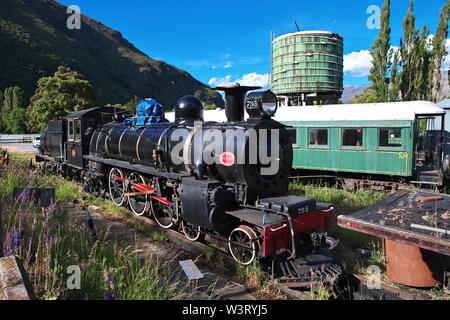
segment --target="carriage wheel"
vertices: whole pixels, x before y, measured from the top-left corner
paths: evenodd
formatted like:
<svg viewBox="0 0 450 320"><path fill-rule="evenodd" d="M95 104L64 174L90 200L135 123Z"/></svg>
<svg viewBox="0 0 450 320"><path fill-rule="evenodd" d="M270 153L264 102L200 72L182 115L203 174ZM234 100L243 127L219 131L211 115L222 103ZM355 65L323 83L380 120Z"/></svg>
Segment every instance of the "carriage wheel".
<svg viewBox="0 0 450 320"><path fill-rule="evenodd" d="M164 229L170 229L174 224L172 217L173 217L170 206L164 204L159 201L152 199L151 202L151 210L155 220L160 227Z"/></svg>
<svg viewBox="0 0 450 320"><path fill-rule="evenodd" d="M148 200L148 195L137 195L133 196L128 196L128 202L130 207L134 214L138 216L143 216L146 211ZM130 182L129 193L138 192L143 190L141 188L132 187L136 184L141 184L145 185L145 181L143 177L136 173L131 173L128 178Z"/></svg>
<svg viewBox="0 0 450 320"><path fill-rule="evenodd" d="M201 227L199 226L194 225L184 221L182 221L182 228L183 232L187 239L193 242L200 240L202 237Z"/></svg>
<svg viewBox="0 0 450 320"><path fill-rule="evenodd" d="M125 180L122 171L116 168L112 168L109 175L109 189L110 197L113 202L116 206L121 206L126 198L122 195L124 195L125 191Z"/></svg>
<svg viewBox="0 0 450 320"><path fill-rule="evenodd" d="M257 244L256 242L257 236L251 228L247 226L240 226L231 232L229 239L229 248L230 252L235 260L240 264L246 266L250 265L256 257L257 249Z"/></svg>

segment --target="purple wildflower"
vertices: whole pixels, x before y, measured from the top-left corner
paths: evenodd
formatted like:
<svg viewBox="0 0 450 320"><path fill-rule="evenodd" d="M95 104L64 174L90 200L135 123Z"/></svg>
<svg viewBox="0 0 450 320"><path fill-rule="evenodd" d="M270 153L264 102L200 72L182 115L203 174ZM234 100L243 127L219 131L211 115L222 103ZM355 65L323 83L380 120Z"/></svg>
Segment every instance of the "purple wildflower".
<svg viewBox="0 0 450 320"><path fill-rule="evenodd" d="M115 294L108 291L109 290L104 290L105 298L107 300L115 300Z"/></svg>
<svg viewBox="0 0 450 320"><path fill-rule="evenodd" d="M20 237L19 236L19 232L17 231L14 232L13 241L13 246L16 248L20 247L19 246Z"/></svg>

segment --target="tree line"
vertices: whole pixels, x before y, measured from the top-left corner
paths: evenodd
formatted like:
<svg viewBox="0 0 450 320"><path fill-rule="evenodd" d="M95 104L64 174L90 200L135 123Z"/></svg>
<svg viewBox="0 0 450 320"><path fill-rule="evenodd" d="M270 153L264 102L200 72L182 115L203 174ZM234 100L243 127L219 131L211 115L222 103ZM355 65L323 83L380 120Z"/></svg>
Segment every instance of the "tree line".
<svg viewBox="0 0 450 320"><path fill-rule="evenodd" d="M430 29L425 24L420 30L416 28L414 13L414 4L411 0L409 7L403 22L403 28L404 34L397 48L391 45L390 0L385 0L381 11L380 24L381 29L377 38L373 44L370 51L372 58L372 66L369 77L371 84L361 94L356 95L352 103L366 103L423 100L438 102L442 95L442 70L447 54L446 50L450 13L450 0L447 1L439 13L439 23L434 36L430 36Z"/></svg>
<svg viewBox="0 0 450 320"><path fill-rule="evenodd" d="M24 99L24 91L20 88L16 86L7 88L2 93L0 89L0 132L13 134L34 133L40 133L47 125L50 120L63 117L73 112L98 106L98 98L91 84L81 74L61 65L53 77L44 77L38 80L37 84L37 88L30 100L30 104L26 107Z"/></svg>
<svg viewBox="0 0 450 320"><path fill-rule="evenodd" d="M91 108L98 106L98 98L92 85L85 79L83 75L64 66L60 66L53 77L44 77L38 80L37 84L37 88L30 100L30 104L26 107L24 99L24 91L18 86L6 88L4 91L0 90L0 133L18 134L33 133L41 133L50 120L63 117L74 112ZM136 113L136 108L141 98L135 95L129 102L124 105L119 104L113 105L109 104L105 106L120 108L133 115ZM205 110L213 110L217 109L217 105L205 105Z"/></svg>

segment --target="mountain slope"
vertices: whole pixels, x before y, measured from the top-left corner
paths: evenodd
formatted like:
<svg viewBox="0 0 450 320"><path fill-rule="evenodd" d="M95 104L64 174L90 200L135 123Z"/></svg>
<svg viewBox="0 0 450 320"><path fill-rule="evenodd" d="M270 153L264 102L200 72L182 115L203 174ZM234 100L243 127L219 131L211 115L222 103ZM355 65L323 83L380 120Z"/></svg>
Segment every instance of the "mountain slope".
<svg viewBox="0 0 450 320"><path fill-rule="evenodd" d="M367 85L348 85L344 86L344 91L342 96L341 99L342 100L344 104L349 103L349 101L353 100L357 94L359 94L364 91L365 88L369 86Z"/></svg>
<svg viewBox="0 0 450 320"><path fill-rule="evenodd" d="M37 81L40 77L53 75L59 65L64 65L84 75L93 85L101 103L126 103L135 95L142 97L153 97L168 108L171 108L182 95L194 94L201 98L203 102L223 106L223 99L219 94L184 71L160 61L154 60L137 49L117 32L86 16L82 16L81 30L69 30L65 24L69 16L66 7L52 0L0 0L0 90L12 86L19 86L24 89L26 98L32 97Z"/></svg>

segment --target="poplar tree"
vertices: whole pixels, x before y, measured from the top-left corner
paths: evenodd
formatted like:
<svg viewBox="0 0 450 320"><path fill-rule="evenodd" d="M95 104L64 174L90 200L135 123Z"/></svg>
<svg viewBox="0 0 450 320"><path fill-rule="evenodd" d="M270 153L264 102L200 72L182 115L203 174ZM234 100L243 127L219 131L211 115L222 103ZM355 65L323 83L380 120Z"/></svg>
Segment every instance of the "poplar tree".
<svg viewBox="0 0 450 320"><path fill-rule="evenodd" d="M385 0L381 11L380 24L381 30L371 49L372 63L372 67L370 71L369 79L372 83L371 87L377 98L377 102L387 102L389 98L389 81L386 80L391 67L392 52L390 49L390 35L391 31L390 24L390 0Z"/></svg>
<svg viewBox="0 0 450 320"><path fill-rule="evenodd" d="M430 29L424 26L414 46L413 51L413 60L414 64L413 66L415 74L411 86L413 90L410 96L411 100L430 100L431 98L428 91L429 70L429 66L431 61L431 52L430 48L428 44L428 38L430 34Z"/></svg>
<svg viewBox="0 0 450 320"><path fill-rule="evenodd" d="M431 55L431 59L429 75L429 94L434 102L438 102L441 94L441 85L442 69L445 58L447 54L446 49L446 42L448 35L448 31L450 12L450 0L449 0L440 11L440 15L439 24L437 29L436 34L432 42L433 49Z"/></svg>
<svg viewBox="0 0 450 320"><path fill-rule="evenodd" d="M389 101L391 102L395 102L400 101L400 91L401 81L400 58L400 50L397 50L391 49L392 51L391 55L393 56L393 61L391 69L390 80Z"/></svg>
<svg viewBox="0 0 450 320"><path fill-rule="evenodd" d="M416 64L415 58L416 58L414 47L418 39L418 31L415 27L415 18L413 14L414 5L412 0L411 0L409 8L403 22L404 38L400 42L400 46L402 61L401 92L403 101L408 101L412 100L412 95L414 92L413 81L416 76L415 64Z"/></svg>

